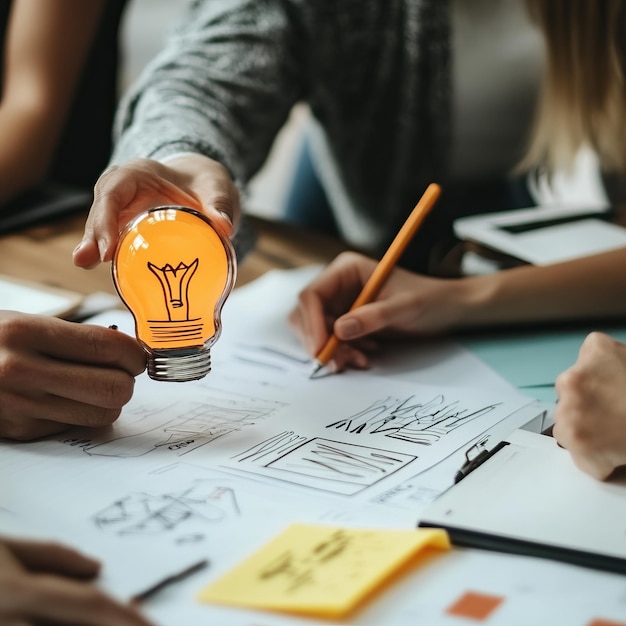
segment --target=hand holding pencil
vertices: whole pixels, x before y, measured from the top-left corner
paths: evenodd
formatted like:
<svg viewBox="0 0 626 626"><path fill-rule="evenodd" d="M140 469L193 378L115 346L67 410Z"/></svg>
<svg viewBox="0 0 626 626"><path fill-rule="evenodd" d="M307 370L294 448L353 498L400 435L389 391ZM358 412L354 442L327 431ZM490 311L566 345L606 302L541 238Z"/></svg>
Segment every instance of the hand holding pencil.
<svg viewBox="0 0 626 626"><path fill-rule="evenodd" d="M412 329L396 325L391 318L380 317L381 307L370 307L384 288L393 296L391 307L399 297L398 305L412 293L411 286L415 280L436 281L396 268L396 263L426 216L436 202L441 192L440 187L433 183L427 189L379 263L355 253L343 253L310 285L301 293L297 307L290 316L290 322L309 351L316 356L317 371L332 362L335 370L342 369L344 364L360 367L368 367L368 359L358 346L345 344L345 340L363 336L382 329L410 333ZM373 318L359 329L359 319L373 312ZM327 318L331 320L333 332L328 335ZM358 315L344 315L358 310ZM390 302L381 303L384 310ZM401 317L406 315L407 311L400 311ZM393 272L393 281L387 282Z"/></svg>

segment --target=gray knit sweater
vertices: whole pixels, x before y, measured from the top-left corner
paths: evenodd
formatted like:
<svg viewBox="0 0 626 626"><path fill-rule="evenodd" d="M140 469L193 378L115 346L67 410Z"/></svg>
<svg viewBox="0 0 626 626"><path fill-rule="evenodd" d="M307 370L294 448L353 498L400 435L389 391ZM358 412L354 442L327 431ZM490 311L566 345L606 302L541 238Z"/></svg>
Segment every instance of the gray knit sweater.
<svg viewBox="0 0 626 626"><path fill-rule="evenodd" d="M448 3L444 0L196 0L172 38L125 96L118 117L114 163L137 157L163 158L180 151L200 152L223 162L242 189L265 161L276 135L296 102L307 101L325 139L328 163L336 174L329 195L344 198L339 221L346 240L376 252L386 245L429 182L443 177L448 145L449 102Z"/></svg>

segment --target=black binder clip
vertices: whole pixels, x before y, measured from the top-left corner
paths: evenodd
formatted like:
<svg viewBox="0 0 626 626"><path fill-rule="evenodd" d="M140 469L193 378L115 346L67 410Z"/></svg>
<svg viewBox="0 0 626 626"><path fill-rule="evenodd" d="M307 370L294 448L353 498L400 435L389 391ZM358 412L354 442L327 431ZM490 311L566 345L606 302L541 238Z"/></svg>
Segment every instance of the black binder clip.
<svg viewBox="0 0 626 626"><path fill-rule="evenodd" d="M456 474L454 480L455 484L459 482L474 470L481 465L509 443L506 441L501 441L492 450L487 450L485 446L487 438L486 437L474 444L466 451L465 455L466 461Z"/></svg>

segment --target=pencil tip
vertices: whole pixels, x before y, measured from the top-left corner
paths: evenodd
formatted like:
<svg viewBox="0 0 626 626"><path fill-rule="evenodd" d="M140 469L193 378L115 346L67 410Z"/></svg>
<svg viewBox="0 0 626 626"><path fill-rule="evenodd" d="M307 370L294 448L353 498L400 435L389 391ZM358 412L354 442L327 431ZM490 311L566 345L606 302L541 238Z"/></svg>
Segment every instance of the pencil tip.
<svg viewBox="0 0 626 626"><path fill-rule="evenodd" d="M310 373L309 379L317 379L332 375L337 372L336 371L333 360L327 364L321 363L318 361L315 366L315 368L311 374Z"/></svg>
<svg viewBox="0 0 626 626"><path fill-rule="evenodd" d="M316 363L314 369L311 373L309 377L309 379L315 379L317 375L323 367L324 366L320 363Z"/></svg>

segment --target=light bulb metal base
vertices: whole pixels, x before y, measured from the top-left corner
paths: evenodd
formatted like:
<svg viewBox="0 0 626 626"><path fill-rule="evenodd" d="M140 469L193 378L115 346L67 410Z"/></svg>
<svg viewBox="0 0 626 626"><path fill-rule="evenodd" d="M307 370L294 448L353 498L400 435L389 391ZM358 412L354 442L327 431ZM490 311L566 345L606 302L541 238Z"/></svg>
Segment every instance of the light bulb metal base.
<svg viewBox="0 0 626 626"><path fill-rule="evenodd" d="M205 346L176 349L149 350L147 368L149 377L157 381L176 382L184 382L201 379L211 371L211 361L210 348Z"/></svg>

